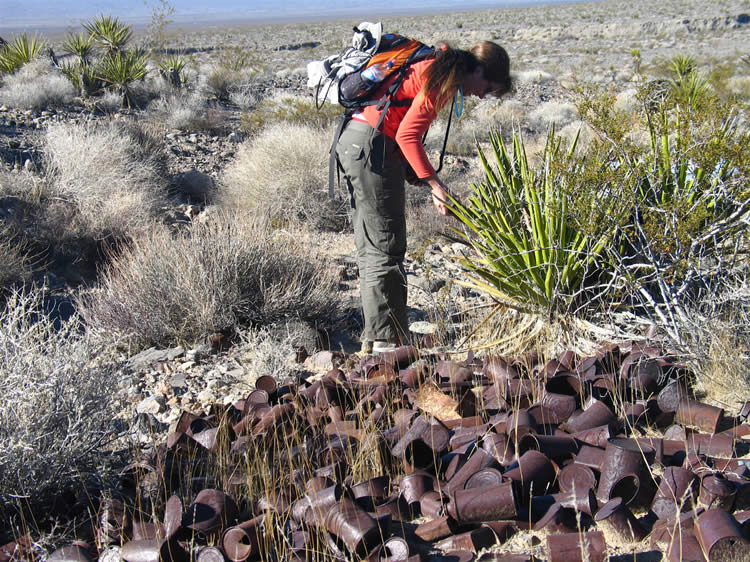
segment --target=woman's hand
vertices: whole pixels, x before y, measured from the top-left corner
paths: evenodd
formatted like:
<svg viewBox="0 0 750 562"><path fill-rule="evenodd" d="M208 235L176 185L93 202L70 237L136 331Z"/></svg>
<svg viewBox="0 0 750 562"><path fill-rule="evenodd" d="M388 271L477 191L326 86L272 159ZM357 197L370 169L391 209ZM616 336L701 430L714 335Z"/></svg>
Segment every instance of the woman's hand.
<svg viewBox="0 0 750 562"><path fill-rule="evenodd" d="M446 185L435 175L434 175L424 180L431 188L433 204L440 215L447 216L452 214L446 205L451 203L449 196L450 192Z"/></svg>

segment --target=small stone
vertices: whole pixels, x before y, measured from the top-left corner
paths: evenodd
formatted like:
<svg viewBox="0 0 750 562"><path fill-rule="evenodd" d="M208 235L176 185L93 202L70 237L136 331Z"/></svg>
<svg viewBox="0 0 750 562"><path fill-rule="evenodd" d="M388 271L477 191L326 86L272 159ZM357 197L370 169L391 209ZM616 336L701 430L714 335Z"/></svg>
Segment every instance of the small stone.
<svg viewBox="0 0 750 562"><path fill-rule="evenodd" d="M195 361L199 361L201 359L210 355L212 350L211 346L207 344L200 344L188 351L186 354L187 359Z"/></svg>
<svg viewBox="0 0 750 562"><path fill-rule="evenodd" d="M413 333L420 334L433 334L437 332L437 326L432 323L424 321L417 321L409 325L409 331Z"/></svg>
<svg viewBox="0 0 750 562"><path fill-rule="evenodd" d="M174 407L178 406L180 402L180 400L177 396L173 396L175 397L170 398L166 403L167 406Z"/></svg>
<svg viewBox="0 0 750 562"><path fill-rule="evenodd" d="M178 374L169 378L167 382L172 388L183 389L187 388L187 379L186 375L182 374Z"/></svg>
<svg viewBox="0 0 750 562"><path fill-rule="evenodd" d="M241 368L237 368L227 371L224 376L230 379L241 379L244 377L245 373L245 369L240 367Z"/></svg>
<svg viewBox="0 0 750 562"><path fill-rule="evenodd" d="M117 546L113 546L107 548L102 551L98 559L98 562L120 562L121 558L121 548Z"/></svg>
<svg viewBox="0 0 750 562"><path fill-rule="evenodd" d="M184 355L186 350L181 346L176 347L172 348L167 351L167 360L172 361Z"/></svg>
<svg viewBox="0 0 750 562"><path fill-rule="evenodd" d="M307 358L304 363L305 367L309 368L313 370L328 371L334 368L333 361L333 352L329 351L320 351Z"/></svg>
<svg viewBox="0 0 750 562"><path fill-rule="evenodd" d="M209 389L205 389L196 395L196 400L202 403L207 404L214 403L216 400L213 392Z"/></svg>
<svg viewBox="0 0 750 562"><path fill-rule="evenodd" d="M160 350L154 347L145 350L132 357L128 361L129 365L137 369L146 367L154 363L167 360L169 355L169 350Z"/></svg>
<svg viewBox="0 0 750 562"><path fill-rule="evenodd" d="M140 414L150 414L154 415L160 412L164 406L164 398L160 396L152 396L140 401L136 407L136 411Z"/></svg>
<svg viewBox="0 0 750 562"><path fill-rule="evenodd" d="M188 360L178 365L177 370L185 372L190 370L194 367L196 366L196 362L191 360Z"/></svg>

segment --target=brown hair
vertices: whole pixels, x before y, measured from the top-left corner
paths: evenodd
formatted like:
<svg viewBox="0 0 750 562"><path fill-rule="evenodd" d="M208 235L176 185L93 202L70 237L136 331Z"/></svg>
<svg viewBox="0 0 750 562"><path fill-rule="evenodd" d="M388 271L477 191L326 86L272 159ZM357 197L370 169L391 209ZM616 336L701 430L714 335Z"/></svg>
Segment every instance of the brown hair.
<svg viewBox="0 0 750 562"><path fill-rule="evenodd" d="M434 95L436 109L444 106L461 84L466 76L472 73L479 66L483 67L485 79L501 86L491 94L499 96L511 90L511 80L509 70L509 58L506 51L501 46L489 41L483 41L468 51L453 48L444 43L437 48L434 61L425 71L426 82L420 94L426 104L430 94Z"/></svg>

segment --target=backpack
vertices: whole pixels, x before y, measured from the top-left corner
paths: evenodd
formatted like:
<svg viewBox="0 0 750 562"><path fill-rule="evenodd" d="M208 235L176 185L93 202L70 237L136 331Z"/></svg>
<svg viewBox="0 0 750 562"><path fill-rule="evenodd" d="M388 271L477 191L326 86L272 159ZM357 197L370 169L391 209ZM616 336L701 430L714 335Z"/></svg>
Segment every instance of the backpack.
<svg viewBox="0 0 750 562"><path fill-rule="evenodd" d="M316 108L320 109L326 102L339 104L346 110L335 133L329 159L329 198L334 199L334 170L338 174L341 169L336 153L336 148L340 135L353 113L368 105L376 105L381 112L379 120L375 128L379 129L411 64L434 56L434 49L417 40L393 33L383 34L381 23L361 22L354 30L351 47L339 54L333 55L321 61L314 61L308 64L308 86L315 89ZM387 62L387 69L377 82L366 82L361 73L366 69L376 67L382 68ZM380 99L373 99L374 92L394 75L398 75ZM448 124L437 171L441 170L450 126L450 116Z"/></svg>

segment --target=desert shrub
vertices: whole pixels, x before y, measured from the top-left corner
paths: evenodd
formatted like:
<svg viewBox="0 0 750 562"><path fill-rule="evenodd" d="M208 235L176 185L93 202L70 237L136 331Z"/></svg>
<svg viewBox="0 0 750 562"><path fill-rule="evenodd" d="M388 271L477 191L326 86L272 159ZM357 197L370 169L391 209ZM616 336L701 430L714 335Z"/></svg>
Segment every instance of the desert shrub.
<svg viewBox="0 0 750 562"><path fill-rule="evenodd" d="M119 93L122 97L124 107L131 107L137 105L134 89L134 84L143 80L148 72L145 55L137 51L131 50L122 51L117 50L104 56L98 63L96 69L96 75L110 90Z"/></svg>
<svg viewBox="0 0 750 562"><path fill-rule="evenodd" d="M160 60L159 65L159 72L164 79L173 86L178 88L185 85L186 77L184 73L186 62L183 58L177 55L169 55Z"/></svg>
<svg viewBox="0 0 750 562"><path fill-rule="evenodd" d="M81 297L81 311L91 331L107 336L117 334L136 347L198 341L216 331L232 331L241 326L260 326L280 321L285 318L330 322L335 318L338 306L334 278L324 263L310 257L315 254L288 232L271 230L259 224L249 224L238 215L220 217L204 224L196 222L187 230L174 235L164 228L156 228L139 238L103 272L99 287Z"/></svg>
<svg viewBox="0 0 750 562"><path fill-rule="evenodd" d="M317 129L309 126L283 122L271 125L241 145L234 160L226 169L223 176L223 186L220 196L225 206L263 214L279 225L290 225L302 221L316 228L340 229L347 223L348 197L331 202L328 195L328 153L332 136L330 131Z"/></svg>
<svg viewBox="0 0 750 562"><path fill-rule="evenodd" d="M118 382L115 367L103 360L99 352L74 318L60 325L53 317L43 311L43 297L40 291L12 292L0 317L0 388L6 405L0 411L0 444L4 452L0 460L0 512L18 505L33 508L96 472L104 450L103 445L112 432L112 422L120 408L113 394Z"/></svg>
<svg viewBox="0 0 750 562"><path fill-rule="evenodd" d="M53 106L59 106L71 102L76 95L76 91L64 75L54 68L46 60L37 60L23 66L14 74L6 77L0 90L0 105L23 109L41 110Z"/></svg>
<svg viewBox="0 0 750 562"><path fill-rule="evenodd" d="M142 228L150 222L160 207L165 204L166 185L161 143L135 125L130 126L113 122L97 126L89 124L62 124L51 126L46 134L44 146L47 167L52 175L56 191L76 207L78 213L76 223L72 228L100 237L110 235L120 236Z"/></svg>
<svg viewBox="0 0 750 562"><path fill-rule="evenodd" d="M528 70L526 71L518 71L513 73L513 77L516 82L521 83L542 84L551 81L554 77L548 72L541 70Z"/></svg>
<svg viewBox="0 0 750 562"><path fill-rule="evenodd" d="M129 25L124 24L115 17L104 15L96 17L90 22L84 24L84 27L93 41L109 55L123 50L132 37L132 31Z"/></svg>
<svg viewBox="0 0 750 562"><path fill-rule="evenodd" d="M236 92L244 91L256 79L257 71L251 68L234 69L221 65L213 65L215 66L201 67L199 75L198 91L206 97L213 98L220 101L229 101L232 94Z"/></svg>
<svg viewBox="0 0 750 562"><path fill-rule="evenodd" d="M481 149L480 158L487 174L484 182L474 186L474 194L463 203L456 201L453 206L455 214L466 229L458 232L473 248L477 256L466 257L460 261L472 273L466 284L516 308L549 313L567 313L596 303L592 293L607 272L606 252L616 232L612 225L605 221L596 224L587 232L574 226L568 211L578 202L574 187L568 183L579 176L582 162L575 157L575 141L565 151L562 142L551 130L548 135L540 166L529 166L522 138L515 134L510 152L497 132L491 135L492 165ZM617 214L617 200L608 201L603 197L593 201L602 215Z"/></svg>
<svg viewBox="0 0 750 562"><path fill-rule="evenodd" d="M544 131L553 126L559 130L577 119L577 113L575 105L571 103L563 102L549 101L541 104L531 111L527 118L527 122L530 128L537 131Z"/></svg>
<svg viewBox="0 0 750 562"><path fill-rule="evenodd" d="M286 122L324 129L338 123L343 114L342 107L333 104L325 103L320 109L316 108L315 101L311 96L304 96L282 92L278 92L273 95L264 99L250 111L242 114L241 119L242 127L246 132L257 133L270 124L281 122Z"/></svg>
<svg viewBox="0 0 750 562"><path fill-rule="evenodd" d="M162 122L170 128L185 131L220 131L225 129L227 124L224 112L219 108L215 107L215 102L209 102L197 92L179 91L161 97L150 104L149 109L157 120Z"/></svg>

